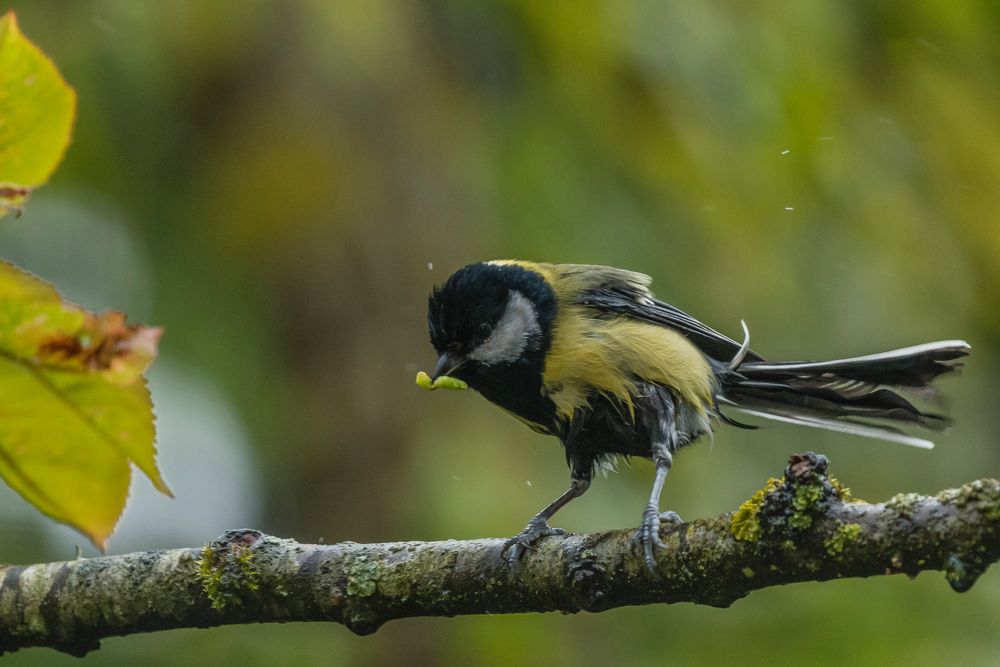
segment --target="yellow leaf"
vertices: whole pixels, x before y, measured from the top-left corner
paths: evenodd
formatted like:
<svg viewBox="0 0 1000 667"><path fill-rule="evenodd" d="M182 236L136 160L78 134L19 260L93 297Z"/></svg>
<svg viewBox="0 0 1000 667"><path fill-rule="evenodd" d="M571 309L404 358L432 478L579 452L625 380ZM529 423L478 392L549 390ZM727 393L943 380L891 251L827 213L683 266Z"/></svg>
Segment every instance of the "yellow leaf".
<svg viewBox="0 0 1000 667"><path fill-rule="evenodd" d="M55 289L38 279L6 263L0 261L0 477L42 512L83 532L99 547L103 547L124 507L130 481L130 461L143 471L162 493L171 493L156 467L152 406L142 373L155 356L160 329L128 325L121 313L94 314L62 301Z"/></svg>
<svg viewBox="0 0 1000 667"><path fill-rule="evenodd" d="M10 11L0 17L0 217L11 210L18 211L32 189L45 183L60 161L69 143L75 114L76 100L74 91L64 80L52 62L20 32L14 12Z"/></svg>

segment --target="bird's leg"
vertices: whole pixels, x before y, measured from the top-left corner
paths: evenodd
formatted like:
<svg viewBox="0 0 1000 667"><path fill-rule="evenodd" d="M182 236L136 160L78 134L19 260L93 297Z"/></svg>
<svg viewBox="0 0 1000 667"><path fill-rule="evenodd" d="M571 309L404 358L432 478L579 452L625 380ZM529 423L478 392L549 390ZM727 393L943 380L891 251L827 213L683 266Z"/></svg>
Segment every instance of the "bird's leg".
<svg viewBox="0 0 1000 667"><path fill-rule="evenodd" d="M659 535L661 520L673 523L682 523L681 519L674 511L661 514L659 510L660 498L666 478L672 465L672 453L677 441L674 398L666 391L657 392L658 399L656 413L655 428L651 429L655 439L652 449L652 455L656 472L649 500L644 510L641 523L633 538L633 542L641 547L647 569L655 576L657 576L654 548L665 548Z"/></svg>
<svg viewBox="0 0 1000 667"><path fill-rule="evenodd" d="M660 496L668 473L672 464L672 455L664 445L659 451L654 452L654 461L656 468L656 474L648 502L644 510L641 523L633 538L634 543L642 547L645 562L647 567L652 574L656 575L654 552L654 548L665 548L659 534L661 520L666 520L672 523L682 523L680 518L675 512L668 512L661 515L659 509Z"/></svg>
<svg viewBox="0 0 1000 667"><path fill-rule="evenodd" d="M507 541L504 546L505 551L509 550L508 561L513 565L522 557L527 550L533 550L535 543L542 538L550 535L565 534L564 530L550 527L547 522L555 513L569 502L585 493L591 484L589 479L573 476L570 487L561 495L532 518L522 532Z"/></svg>

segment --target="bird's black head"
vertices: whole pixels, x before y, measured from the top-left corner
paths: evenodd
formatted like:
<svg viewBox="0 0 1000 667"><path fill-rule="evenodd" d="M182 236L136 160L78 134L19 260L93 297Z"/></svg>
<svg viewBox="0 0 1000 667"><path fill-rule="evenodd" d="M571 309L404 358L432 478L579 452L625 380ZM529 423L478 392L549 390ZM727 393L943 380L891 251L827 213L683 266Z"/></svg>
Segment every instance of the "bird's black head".
<svg viewBox="0 0 1000 667"><path fill-rule="evenodd" d="M434 376L449 375L462 379L483 393L486 386L501 381L510 381L509 373L517 368L527 372L528 366L540 378L557 308L555 294L542 275L515 264L476 263L467 266L454 273L443 285L434 288L429 300L428 320L431 343L440 356Z"/></svg>

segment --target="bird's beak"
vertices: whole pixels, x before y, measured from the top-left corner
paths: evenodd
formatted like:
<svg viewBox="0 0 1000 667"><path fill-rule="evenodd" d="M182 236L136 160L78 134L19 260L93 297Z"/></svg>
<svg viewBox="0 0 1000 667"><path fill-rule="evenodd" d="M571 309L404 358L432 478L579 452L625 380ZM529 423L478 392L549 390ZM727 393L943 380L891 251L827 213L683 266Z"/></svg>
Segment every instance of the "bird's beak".
<svg viewBox="0 0 1000 667"><path fill-rule="evenodd" d="M440 377L449 375L465 363L468 360L462 355L450 352L446 352L440 356L431 377L432 382Z"/></svg>

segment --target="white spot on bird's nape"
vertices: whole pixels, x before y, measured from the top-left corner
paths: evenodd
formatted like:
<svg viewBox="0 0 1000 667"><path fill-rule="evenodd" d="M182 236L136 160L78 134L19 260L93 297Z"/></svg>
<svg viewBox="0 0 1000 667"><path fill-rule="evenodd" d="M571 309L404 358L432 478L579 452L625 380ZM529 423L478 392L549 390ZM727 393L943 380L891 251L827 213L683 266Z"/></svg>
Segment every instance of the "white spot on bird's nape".
<svg viewBox="0 0 1000 667"><path fill-rule="evenodd" d="M511 289L505 311L489 337L469 354L469 358L486 365L517 361L532 342L541 336L541 332L537 312L533 303L518 291Z"/></svg>

